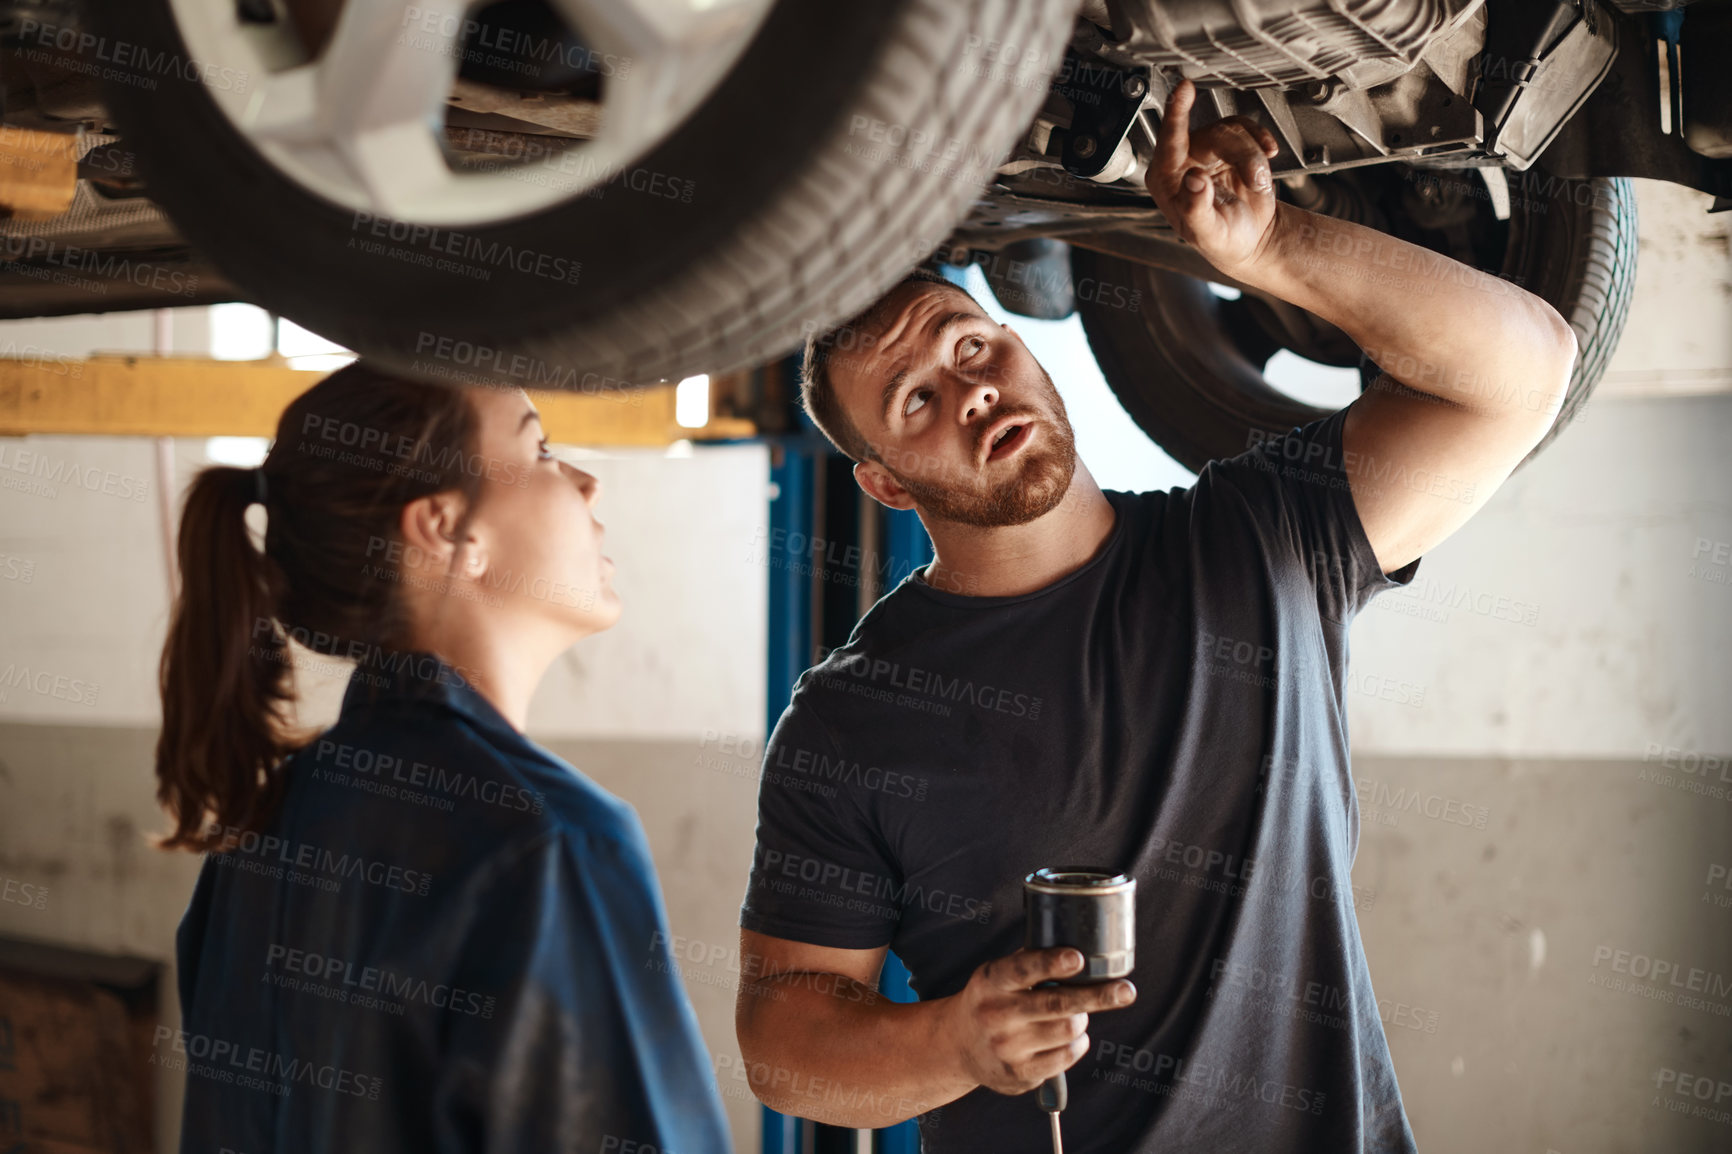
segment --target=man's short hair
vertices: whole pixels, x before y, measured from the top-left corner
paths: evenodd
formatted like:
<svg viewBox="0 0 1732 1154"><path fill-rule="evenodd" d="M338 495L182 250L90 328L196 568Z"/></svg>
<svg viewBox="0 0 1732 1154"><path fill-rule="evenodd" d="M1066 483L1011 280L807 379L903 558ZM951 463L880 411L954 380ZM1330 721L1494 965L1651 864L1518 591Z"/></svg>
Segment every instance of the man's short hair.
<svg viewBox="0 0 1732 1154"><path fill-rule="evenodd" d="M930 284L947 287L973 299L967 291L934 271L921 267L911 272L862 312L825 333L809 338L805 346L801 381L802 403L813 422L838 449L856 462L879 459L875 451L846 412L835 389L830 373L835 361L857 356L871 348L870 330L881 320L886 301L909 284Z"/></svg>

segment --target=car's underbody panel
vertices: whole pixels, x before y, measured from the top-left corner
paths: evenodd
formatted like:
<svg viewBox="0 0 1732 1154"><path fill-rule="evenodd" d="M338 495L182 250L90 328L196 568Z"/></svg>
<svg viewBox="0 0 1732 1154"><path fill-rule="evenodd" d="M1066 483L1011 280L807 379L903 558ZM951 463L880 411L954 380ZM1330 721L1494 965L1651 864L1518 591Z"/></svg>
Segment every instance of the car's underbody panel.
<svg viewBox="0 0 1732 1154"><path fill-rule="evenodd" d="M1151 206L1142 186L1167 85L1182 74L1200 84L1214 115L1245 115L1273 131L1282 146L1270 165L1296 202L1319 211L1350 214L1356 198L1330 186L1331 173L1393 162L1414 169L1478 169L1439 184L1497 199L1508 174L1540 166L1555 177L1652 176L1707 191L1732 206L1732 147L1709 155L1690 147L1726 137L1731 101L1712 101L1657 74L1651 18L1598 3L1502 4L1468 0L1417 0L1397 5L1307 0L1259 5L1256 24L1241 20L1228 0L1107 0L1089 10L1107 26L1084 20L1050 99L1025 141L952 239L953 255L994 253L1041 236L1195 275L1208 273ZM1148 92L1117 134L1101 139L1100 93L1124 89L1128 78L1141 78ZM1702 29L1700 59L1732 39L1721 6L1706 6L1691 13ZM1074 157L1076 136L1088 136L1091 156L1112 155L1104 164L1079 165Z"/></svg>

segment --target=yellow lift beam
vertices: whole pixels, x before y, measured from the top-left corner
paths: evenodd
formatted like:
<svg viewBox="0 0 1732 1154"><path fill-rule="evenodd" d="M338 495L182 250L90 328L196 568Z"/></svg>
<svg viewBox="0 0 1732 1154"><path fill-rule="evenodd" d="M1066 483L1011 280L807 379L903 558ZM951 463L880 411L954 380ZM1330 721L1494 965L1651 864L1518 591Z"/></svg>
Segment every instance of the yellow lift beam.
<svg viewBox="0 0 1732 1154"><path fill-rule="evenodd" d="M12 218L25 221L50 220L69 210L77 192L78 139L70 133L54 133L0 124L0 204Z"/></svg>
<svg viewBox="0 0 1732 1154"><path fill-rule="evenodd" d="M292 368L281 358L249 362L127 354L97 356L84 361L60 357L0 358L0 437L33 434L125 436L274 436L279 416L291 400L320 380L322 373ZM589 446L665 446L676 441L750 437L756 431L752 421L715 415L701 428L680 427L675 416L675 384L659 384L628 392L585 394L556 391L530 391L551 442Z"/></svg>

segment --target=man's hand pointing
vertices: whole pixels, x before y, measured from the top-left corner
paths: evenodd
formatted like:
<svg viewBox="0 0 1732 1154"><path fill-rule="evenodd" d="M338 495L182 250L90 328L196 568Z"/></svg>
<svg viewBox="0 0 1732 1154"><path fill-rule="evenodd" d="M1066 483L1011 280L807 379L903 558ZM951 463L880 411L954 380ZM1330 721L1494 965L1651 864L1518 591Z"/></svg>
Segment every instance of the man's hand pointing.
<svg viewBox="0 0 1732 1154"><path fill-rule="evenodd" d="M1153 161L1147 170L1146 185L1152 197L1182 238L1225 274L1233 275L1255 264L1272 242L1276 230L1277 203L1268 159L1279 151L1274 135L1247 117L1236 116L1219 119L1191 135L1188 120L1197 95L1190 79L1181 81L1168 98Z"/></svg>

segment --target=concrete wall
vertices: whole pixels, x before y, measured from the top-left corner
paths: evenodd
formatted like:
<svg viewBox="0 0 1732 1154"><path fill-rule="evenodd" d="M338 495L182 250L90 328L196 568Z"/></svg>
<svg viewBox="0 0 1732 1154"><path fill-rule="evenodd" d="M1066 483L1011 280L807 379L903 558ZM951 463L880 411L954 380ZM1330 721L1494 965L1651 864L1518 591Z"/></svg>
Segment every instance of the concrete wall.
<svg viewBox="0 0 1732 1154"><path fill-rule="evenodd" d="M1349 711L1363 832L1353 880L1375 896L1358 916L1415 1131L1428 1151L1703 1151L1732 1149L1731 1088L1711 1120L1671 1114L1664 1104L1700 1105L1668 1092L1667 1070L1732 1083L1732 756L1732 566L1710 564L1716 542L1732 541L1732 395L1607 400L1502 491L1482 515L1423 561L1412 593L1384 594L1353 625L1355 684L1410 687L1411 693L1354 694Z"/></svg>

